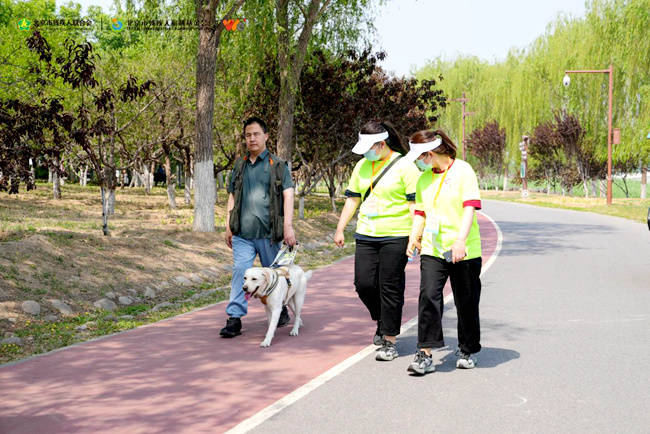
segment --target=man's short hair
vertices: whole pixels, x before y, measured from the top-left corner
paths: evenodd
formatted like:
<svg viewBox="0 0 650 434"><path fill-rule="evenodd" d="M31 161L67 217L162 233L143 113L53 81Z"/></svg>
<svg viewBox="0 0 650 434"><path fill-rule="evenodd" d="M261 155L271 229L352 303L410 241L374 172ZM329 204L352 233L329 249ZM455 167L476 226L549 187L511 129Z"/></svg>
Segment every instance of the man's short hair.
<svg viewBox="0 0 650 434"><path fill-rule="evenodd" d="M260 118L255 116L249 118L244 122L243 129L245 132L246 127L252 124L257 123L262 129L264 133L267 133L267 126L265 122Z"/></svg>

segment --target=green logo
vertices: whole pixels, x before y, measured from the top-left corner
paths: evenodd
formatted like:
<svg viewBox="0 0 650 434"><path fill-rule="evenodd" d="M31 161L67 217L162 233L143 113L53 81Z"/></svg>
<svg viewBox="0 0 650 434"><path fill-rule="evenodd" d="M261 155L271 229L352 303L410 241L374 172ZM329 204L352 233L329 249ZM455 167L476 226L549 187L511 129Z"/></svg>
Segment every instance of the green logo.
<svg viewBox="0 0 650 434"><path fill-rule="evenodd" d="M18 27L20 30L27 31L29 30L31 25L31 21L30 21L25 18L22 19L18 21Z"/></svg>

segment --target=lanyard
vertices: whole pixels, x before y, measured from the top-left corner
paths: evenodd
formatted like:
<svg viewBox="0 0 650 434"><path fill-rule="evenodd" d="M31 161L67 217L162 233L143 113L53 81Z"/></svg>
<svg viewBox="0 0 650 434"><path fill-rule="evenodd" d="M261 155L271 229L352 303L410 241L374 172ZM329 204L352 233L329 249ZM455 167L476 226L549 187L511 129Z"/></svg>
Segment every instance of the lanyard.
<svg viewBox="0 0 650 434"><path fill-rule="evenodd" d="M439 195L441 191L442 186L446 177L447 173L451 167L452 163L453 165L453 160L452 162L446 169L443 175L441 180L437 191L433 201L433 206L435 209L435 205ZM435 179L435 176L432 169L432 183Z"/></svg>
<svg viewBox="0 0 650 434"><path fill-rule="evenodd" d="M392 149L390 153L377 169L376 171L375 168L375 161L372 162L372 172L370 188L372 195L373 189L374 177L383 167L390 159L393 153Z"/></svg>

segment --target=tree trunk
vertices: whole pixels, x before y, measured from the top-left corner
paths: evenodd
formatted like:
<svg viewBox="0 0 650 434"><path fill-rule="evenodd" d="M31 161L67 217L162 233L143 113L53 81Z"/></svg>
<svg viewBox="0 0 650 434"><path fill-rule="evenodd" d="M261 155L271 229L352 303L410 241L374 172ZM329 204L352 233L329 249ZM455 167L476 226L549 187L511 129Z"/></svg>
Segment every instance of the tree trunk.
<svg viewBox="0 0 650 434"><path fill-rule="evenodd" d="M591 188L592 192L591 193L594 198L597 197L597 190L598 190L597 186L597 182L595 178L592 178L591 181Z"/></svg>
<svg viewBox="0 0 650 434"><path fill-rule="evenodd" d="M50 167L48 167L48 183L52 183L53 179L53 175L52 171Z"/></svg>
<svg viewBox="0 0 650 434"><path fill-rule="evenodd" d="M53 196L55 200L60 200L62 196L61 193L61 186L59 172L58 170L60 166L60 161L58 156L53 157L53 163L56 170L51 170L52 177L53 191Z"/></svg>
<svg viewBox="0 0 650 434"><path fill-rule="evenodd" d="M30 179L31 183L35 185L35 171L34 167L33 160L34 159L30 158L29 159L30 175Z"/></svg>
<svg viewBox="0 0 650 434"><path fill-rule="evenodd" d="M192 166L191 155L188 147L184 149L184 174L185 178L184 187L184 198L187 205L191 204L191 191L193 182L192 171Z"/></svg>
<svg viewBox="0 0 650 434"><path fill-rule="evenodd" d="M84 167L82 168L80 168L80 179L79 181L81 186L83 187L87 185L87 179L88 165L84 165Z"/></svg>
<svg viewBox="0 0 650 434"><path fill-rule="evenodd" d="M600 180L599 181L599 197L601 197L601 198L606 196L606 181L602 179Z"/></svg>
<svg viewBox="0 0 650 434"><path fill-rule="evenodd" d="M224 187L224 172L222 171L217 174L218 189L223 189Z"/></svg>
<svg viewBox="0 0 650 434"><path fill-rule="evenodd" d="M149 172L148 174L149 178L149 182L150 188L151 188L155 187L154 178L154 172L156 167L156 163L155 162L151 162L149 168Z"/></svg>
<svg viewBox="0 0 650 434"><path fill-rule="evenodd" d="M129 188L131 188L137 186L139 177L138 178L137 171L134 169L130 171L130 175L131 179L130 178Z"/></svg>
<svg viewBox="0 0 650 434"><path fill-rule="evenodd" d="M115 189L116 185L112 186L114 187L108 189L108 211L109 215L114 215L115 213L115 194L116 190Z"/></svg>
<svg viewBox="0 0 650 434"><path fill-rule="evenodd" d="M292 138L293 134L295 105L299 80L303 66L305 57L314 26L325 8L329 5L331 0L322 0L323 4L321 8L321 0L310 0L306 10L301 31L295 46L292 42L293 36L293 28L289 16L289 0L276 0L276 16L278 32L278 61L280 76L280 91L278 113L278 134L277 143L278 155L287 161L291 168L294 146Z"/></svg>
<svg viewBox="0 0 650 434"><path fill-rule="evenodd" d="M170 208L173 210L177 208L175 200L175 183L172 175L170 158L167 155L165 158L165 166L166 182L168 199Z"/></svg>
<svg viewBox="0 0 650 434"><path fill-rule="evenodd" d="M215 27L215 7L211 1L197 0L197 20L200 24L199 41L197 56L196 85L197 89L196 112L196 131L195 152L194 157L195 195L193 230L200 232L215 232L214 214L215 200L215 187L213 167L213 140L212 133L213 125L214 95L217 43L220 33Z"/></svg>
<svg viewBox="0 0 650 434"><path fill-rule="evenodd" d="M106 192L106 189L103 184L101 187L101 192L102 214L102 231L105 236L110 236L108 225L108 217L109 213L108 204L108 200Z"/></svg>
<svg viewBox="0 0 650 434"><path fill-rule="evenodd" d="M589 190L586 177L585 179L584 177L583 182L583 186L585 197L586 198L590 197L589 196Z"/></svg>
<svg viewBox="0 0 650 434"><path fill-rule="evenodd" d="M301 195L299 197L299 219L304 219L304 197L305 196Z"/></svg>
<svg viewBox="0 0 650 434"><path fill-rule="evenodd" d="M643 164L641 168L641 189L640 196L641 200L646 198L647 186L647 165Z"/></svg>
<svg viewBox="0 0 650 434"><path fill-rule="evenodd" d="M503 190L504 192L507 191L508 185L508 176L507 165L506 168L504 172L503 186Z"/></svg>
<svg viewBox="0 0 650 434"><path fill-rule="evenodd" d="M192 179L193 178L187 178L187 176L185 180L184 195L184 203L188 205L191 204L191 190L190 186Z"/></svg>
<svg viewBox="0 0 650 434"><path fill-rule="evenodd" d="M149 195L151 192L152 183L151 174L149 170L149 165L145 164L143 164L143 171L142 182L144 186L145 190L145 194Z"/></svg>

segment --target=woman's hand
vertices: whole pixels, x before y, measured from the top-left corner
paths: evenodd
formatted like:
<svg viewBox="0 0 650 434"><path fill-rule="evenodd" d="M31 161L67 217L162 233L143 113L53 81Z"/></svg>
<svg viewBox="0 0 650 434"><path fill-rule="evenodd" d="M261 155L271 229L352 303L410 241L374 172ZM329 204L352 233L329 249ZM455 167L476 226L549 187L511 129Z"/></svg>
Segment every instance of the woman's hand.
<svg viewBox="0 0 650 434"><path fill-rule="evenodd" d="M344 247L345 241L344 235L343 231L339 230L337 230L334 237L334 242L336 246L340 247Z"/></svg>
<svg viewBox="0 0 650 434"><path fill-rule="evenodd" d="M452 254L452 263L455 263L461 261L466 255L466 245L464 241L460 240L456 240L452 246L451 248Z"/></svg>
<svg viewBox="0 0 650 434"><path fill-rule="evenodd" d="M411 237L409 237L409 241L407 246L406 255L411 259L414 255L414 250L417 248L421 253L421 238L419 239L415 239Z"/></svg>

